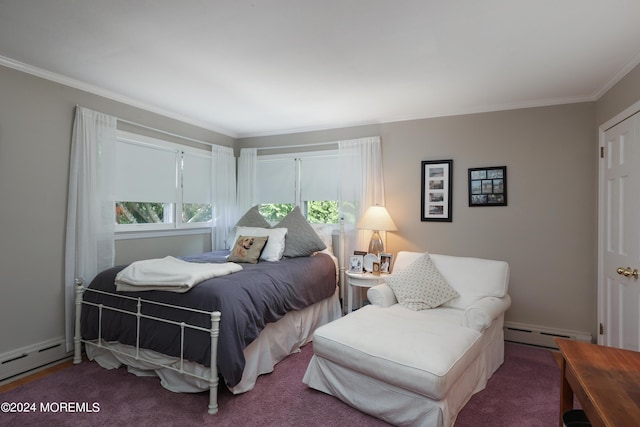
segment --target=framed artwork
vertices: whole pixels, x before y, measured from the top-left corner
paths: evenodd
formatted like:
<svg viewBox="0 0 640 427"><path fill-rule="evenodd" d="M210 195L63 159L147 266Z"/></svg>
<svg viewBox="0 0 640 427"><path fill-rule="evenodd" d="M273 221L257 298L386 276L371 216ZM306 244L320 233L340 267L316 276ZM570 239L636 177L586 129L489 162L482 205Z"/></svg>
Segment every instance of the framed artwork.
<svg viewBox="0 0 640 427"><path fill-rule="evenodd" d="M497 167L475 168L468 169L469 187L469 207L484 206L507 206L507 171L506 166L495 166Z"/></svg>
<svg viewBox="0 0 640 427"><path fill-rule="evenodd" d="M361 255L352 255L351 257L350 255L349 272L352 273L362 273L363 271L363 256Z"/></svg>
<svg viewBox="0 0 640 427"><path fill-rule="evenodd" d="M375 262L374 261L373 266L372 274L378 276L380 275L380 264L379 262Z"/></svg>
<svg viewBox="0 0 640 427"><path fill-rule="evenodd" d="M380 264L380 272L383 273L390 273L391 271L392 262L393 256L392 254L385 253L381 253L379 254Z"/></svg>
<svg viewBox="0 0 640 427"><path fill-rule="evenodd" d="M421 182L422 189L421 196L421 221L431 221L452 222L452 168L453 160L441 160L437 161L422 161Z"/></svg>

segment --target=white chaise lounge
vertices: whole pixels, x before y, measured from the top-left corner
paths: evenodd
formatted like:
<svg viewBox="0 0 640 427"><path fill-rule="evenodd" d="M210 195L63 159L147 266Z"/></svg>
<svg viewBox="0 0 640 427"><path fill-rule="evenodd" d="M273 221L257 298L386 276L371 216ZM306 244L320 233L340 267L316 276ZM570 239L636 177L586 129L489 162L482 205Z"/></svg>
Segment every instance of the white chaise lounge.
<svg viewBox="0 0 640 427"><path fill-rule="evenodd" d="M506 262L482 259L410 252L399 252L392 275L386 279L398 291L398 277L411 278L419 259L422 264L425 258L457 293L456 297L435 308L416 311L398 303L394 291L387 283L369 289L368 296L371 304L316 330L313 340L314 354L302 381L310 387L334 396L359 410L396 425L449 427L454 425L458 413L473 394L485 388L487 381L504 361L503 316L511 302L508 294L509 268Z"/></svg>

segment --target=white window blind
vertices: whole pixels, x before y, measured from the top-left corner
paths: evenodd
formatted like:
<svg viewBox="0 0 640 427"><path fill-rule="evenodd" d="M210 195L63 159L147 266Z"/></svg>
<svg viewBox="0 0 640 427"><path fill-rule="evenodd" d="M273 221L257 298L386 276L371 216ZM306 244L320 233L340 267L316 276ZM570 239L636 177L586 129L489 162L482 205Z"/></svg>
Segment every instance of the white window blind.
<svg viewBox="0 0 640 427"><path fill-rule="evenodd" d="M337 155L320 155L322 156L305 157L301 157L300 162L301 201L317 201L338 200L338 170L339 164Z"/></svg>
<svg viewBox="0 0 640 427"><path fill-rule="evenodd" d="M118 231L126 231L134 228L148 230L188 227L197 227L212 220L212 157L209 151L145 136L119 131L116 146L116 163L117 167L115 196L116 204L115 211Z"/></svg>
<svg viewBox="0 0 640 427"><path fill-rule="evenodd" d="M176 164L178 153L175 149L134 141L119 139L116 145L116 163L118 170L116 177L116 200L123 201L133 201L163 203L176 202Z"/></svg>
<svg viewBox="0 0 640 427"><path fill-rule="evenodd" d="M183 192L183 202L188 203L211 204L211 157L191 152L183 152L183 174L182 178Z"/></svg>
<svg viewBox="0 0 640 427"><path fill-rule="evenodd" d="M332 224L336 224L338 220L339 178L339 158L337 150L322 150L324 151L289 153L257 156L256 176L257 188L256 200L260 207L261 212L270 222L274 223L282 219L286 213L294 206L299 206L303 214L310 222Z"/></svg>
<svg viewBox="0 0 640 427"><path fill-rule="evenodd" d="M257 163L257 184L258 190L257 195L258 203L263 204L271 203L284 204L295 203L296 165L295 159L291 158L283 159L259 159Z"/></svg>

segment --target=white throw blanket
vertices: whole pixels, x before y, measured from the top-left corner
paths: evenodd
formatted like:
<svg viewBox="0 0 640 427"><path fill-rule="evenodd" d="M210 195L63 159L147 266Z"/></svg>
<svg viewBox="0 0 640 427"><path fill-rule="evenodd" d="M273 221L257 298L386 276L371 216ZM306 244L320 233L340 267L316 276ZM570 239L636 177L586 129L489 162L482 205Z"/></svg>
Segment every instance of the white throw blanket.
<svg viewBox="0 0 640 427"><path fill-rule="evenodd" d="M158 290L185 293L198 283L211 278L226 275L242 270L242 266L233 262L219 263L196 263L184 261L171 256L165 258L144 260L134 262L122 270L116 275L115 282L118 291L130 291L135 292L139 291Z"/></svg>

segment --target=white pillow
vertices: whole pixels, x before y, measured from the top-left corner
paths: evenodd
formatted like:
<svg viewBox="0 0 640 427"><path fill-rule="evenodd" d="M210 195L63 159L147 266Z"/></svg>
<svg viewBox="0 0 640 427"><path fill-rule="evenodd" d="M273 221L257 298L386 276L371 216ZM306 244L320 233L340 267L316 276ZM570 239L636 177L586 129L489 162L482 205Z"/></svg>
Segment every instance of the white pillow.
<svg viewBox="0 0 640 427"><path fill-rule="evenodd" d="M331 225L323 224L318 224L312 223L311 226L319 237L324 242L327 247L326 249L322 251L333 255L332 244L333 246L333 228Z"/></svg>
<svg viewBox="0 0 640 427"><path fill-rule="evenodd" d="M386 282L393 291L400 305L416 311L428 309L437 307L459 296L458 292L452 287L447 282L434 265L428 253L425 253L403 269L395 271L386 278Z"/></svg>
<svg viewBox="0 0 640 427"><path fill-rule="evenodd" d="M265 236L269 237L261 255L260 254L260 259L266 261L279 261L283 255L285 247L285 239L287 232L287 228L275 228L271 229L255 227L250 227L238 226L237 228L235 240L237 240L239 236L256 236L260 237Z"/></svg>

